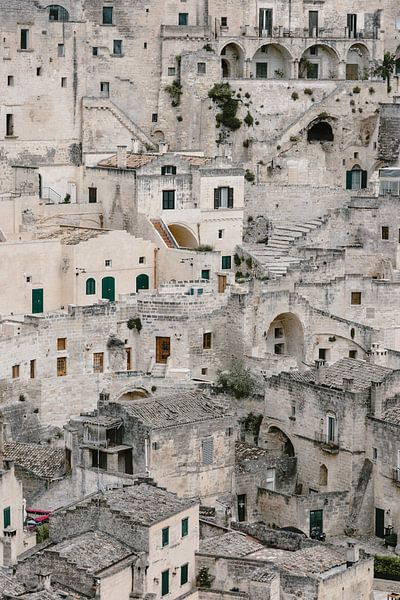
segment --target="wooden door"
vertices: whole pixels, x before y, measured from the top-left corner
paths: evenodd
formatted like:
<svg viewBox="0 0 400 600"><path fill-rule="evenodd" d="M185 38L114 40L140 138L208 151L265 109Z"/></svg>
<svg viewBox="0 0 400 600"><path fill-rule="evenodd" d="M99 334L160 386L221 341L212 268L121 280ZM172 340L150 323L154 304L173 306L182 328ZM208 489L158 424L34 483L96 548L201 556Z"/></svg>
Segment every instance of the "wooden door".
<svg viewBox="0 0 400 600"><path fill-rule="evenodd" d="M224 275L218 275L218 292L220 293L224 293L226 288L226 276Z"/></svg>
<svg viewBox="0 0 400 600"><path fill-rule="evenodd" d="M156 337L156 362L164 364L168 361L167 360L170 355L170 337Z"/></svg>
<svg viewBox="0 0 400 600"><path fill-rule="evenodd" d="M346 80L358 80L359 78L359 69L358 64L352 64L348 63L347 65L346 63Z"/></svg>

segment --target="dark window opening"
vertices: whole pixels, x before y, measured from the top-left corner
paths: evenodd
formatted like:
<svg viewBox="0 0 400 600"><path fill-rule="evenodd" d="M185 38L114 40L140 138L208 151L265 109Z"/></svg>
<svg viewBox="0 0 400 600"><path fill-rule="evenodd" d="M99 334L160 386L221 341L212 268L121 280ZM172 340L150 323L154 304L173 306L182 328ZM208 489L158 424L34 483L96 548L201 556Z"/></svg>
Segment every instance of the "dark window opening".
<svg viewBox="0 0 400 600"><path fill-rule="evenodd" d="M22 50L26 50L28 49L29 41L29 29L21 29L20 45L20 49Z"/></svg>
<svg viewBox="0 0 400 600"><path fill-rule="evenodd" d="M165 165L161 167L161 174L164 175L175 175L176 173L176 166L170 165Z"/></svg>
<svg viewBox="0 0 400 600"><path fill-rule="evenodd" d="M109 25L113 24L113 7L107 6L108 7L103 7L102 12L102 23L105 25Z"/></svg>
<svg viewBox="0 0 400 600"><path fill-rule="evenodd" d="M188 581L188 568L189 566L187 562L186 564L181 566L180 579L180 584L183 585L187 583Z"/></svg>
<svg viewBox="0 0 400 600"><path fill-rule="evenodd" d="M349 358L356 359L357 357L357 350L349 350Z"/></svg>
<svg viewBox="0 0 400 600"><path fill-rule="evenodd" d="M9 75L7 78L7 85L10 86L14 86L14 76Z"/></svg>
<svg viewBox="0 0 400 600"><path fill-rule="evenodd" d="M122 55L122 40L114 40L113 43L113 54L116 55Z"/></svg>
<svg viewBox="0 0 400 600"><path fill-rule="evenodd" d="M100 85L100 96L106 98L110 97L109 96L109 88L110 90L109 82L101 82Z"/></svg>
<svg viewBox="0 0 400 600"><path fill-rule="evenodd" d="M89 203L96 203L97 201L97 188L95 187L89 187L88 190L89 199Z"/></svg>
<svg viewBox="0 0 400 600"><path fill-rule="evenodd" d="M173 210L175 207L175 190L163 190L162 202L162 206L163 210Z"/></svg>
<svg viewBox="0 0 400 600"><path fill-rule="evenodd" d="M98 47L92 47L92 54L93 56L97 56L98 54Z"/></svg>
<svg viewBox="0 0 400 600"><path fill-rule="evenodd" d="M211 332L207 332L203 334L203 349L211 349L212 339L212 334Z"/></svg>
<svg viewBox="0 0 400 600"><path fill-rule="evenodd" d="M307 138L308 142L315 141L334 141L334 137L331 125L324 121L317 123L311 127L308 131Z"/></svg>
<svg viewBox="0 0 400 600"><path fill-rule="evenodd" d="M283 343L279 343L274 345L274 354L281 355L279 354L284 354L285 346Z"/></svg>
<svg viewBox="0 0 400 600"><path fill-rule="evenodd" d="M158 121L158 114L156 113L152 113L152 122L155 123Z"/></svg>
<svg viewBox="0 0 400 600"><path fill-rule="evenodd" d="M381 239L384 240L389 240L389 227L387 226L382 226L381 229Z"/></svg>
<svg viewBox="0 0 400 600"><path fill-rule="evenodd" d="M179 13L178 18L178 24L181 26L187 26L188 24L188 13Z"/></svg>
<svg viewBox="0 0 400 600"><path fill-rule="evenodd" d="M14 134L14 115L12 114L6 114L6 135L9 136L13 136Z"/></svg>
<svg viewBox="0 0 400 600"><path fill-rule="evenodd" d="M361 292L351 292L351 304L354 305L361 305Z"/></svg>
<svg viewBox="0 0 400 600"><path fill-rule="evenodd" d="M225 15L224 17L221 17L221 26L223 27L227 27L228 25L228 19Z"/></svg>
<svg viewBox="0 0 400 600"><path fill-rule="evenodd" d="M201 279L204 279L209 280L210 278L210 270L206 269L201 271Z"/></svg>

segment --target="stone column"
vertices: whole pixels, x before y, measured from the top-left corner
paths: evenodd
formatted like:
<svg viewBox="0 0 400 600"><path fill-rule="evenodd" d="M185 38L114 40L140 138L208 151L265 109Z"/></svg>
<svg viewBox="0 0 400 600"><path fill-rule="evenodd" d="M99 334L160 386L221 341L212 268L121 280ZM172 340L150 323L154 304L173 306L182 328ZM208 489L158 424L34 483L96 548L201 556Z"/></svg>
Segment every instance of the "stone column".
<svg viewBox="0 0 400 600"><path fill-rule="evenodd" d="M347 79L346 78L346 62L343 60L342 59L339 63L338 68L338 79L343 80Z"/></svg>
<svg viewBox="0 0 400 600"><path fill-rule="evenodd" d="M291 61L291 78L294 79L298 79L299 77L299 60L297 59L295 59Z"/></svg>

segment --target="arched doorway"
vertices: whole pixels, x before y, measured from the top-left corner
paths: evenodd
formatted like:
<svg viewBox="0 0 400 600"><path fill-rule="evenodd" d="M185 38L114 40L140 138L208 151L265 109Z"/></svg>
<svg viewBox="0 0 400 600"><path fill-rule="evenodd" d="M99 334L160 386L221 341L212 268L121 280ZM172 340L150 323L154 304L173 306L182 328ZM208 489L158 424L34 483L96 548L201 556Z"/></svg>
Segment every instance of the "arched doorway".
<svg viewBox="0 0 400 600"><path fill-rule="evenodd" d="M225 77L239 78L243 77L244 71L244 51L238 44L231 42L226 45L221 51L221 60L222 76Z"/></svg>
<svg viewBox="0 0 400 600"><path fill-rule="evenodd" d="M335 79L338 75L338 67L339 61L337 53L329 46L322 44L317 44L306 49L301 58L299 64L299 77L313 80L322 79Z"/></svg>
<svg viewBox="0 0 400 600"><path fill-rule="evenodd" d="M293 458L295 455L294 447L289 437L279 428L275 426L271 426L266 433L263 442L263 447L267 448L271 453L275 453L279 455L283 454Z"/></svg>
<svg viewBox="0 0 400 600"><path fill-rule="evenodd" d="M140 290L149 289L149 276L146 274L141 274L136 277L136 293Z"/></svg>
<svg viewBox="0 0 400 600"><path fill-rule="evenodd" d="M110 301L115 301L115 281L114 277L104 277L102 280L102 299L106 299Z"/></svg>
<svg viewBox="0 0 400 600"><path fill-rule="evenodd" d="M346 79L349 80L368 79L369 75L369 52L364 44L356 43L349 48L346 61Z"/></svg>
<svg viewBox="0 0 400 600"><path fill-rule="evenodd" d="M323 464L320 466L319 479L319 485L323 487L326 487L328 484L328 471L327 467Z"/></svg>
<svg viewBox="0 0 400 600"><path fill-rule="evenodd" d="M328 122L324 121L320 121L314 124L307 132L307 138L308 142L315 142L313 141L320 142L325 141L334 142L334 136L333 132L332 127Z"/></svg>
<svg viewBox="0 0 400 600"><path fill-rule="evenodd" d="M180 248L193 248L193 249L198 247L198 242L196 237L192 231L187 227L183 225L179 224L168 224L168 227L175 240Z"/></svg>
<svg viewBox="0 0 400 600"><path fill-rule="evenodd" d="M282 354L296 357L299 362L303 360L304 352L304 336L303 327L298 317L294 314L289 312L280 314L272 321L266 334L266 349L267 353L279 355Z"/></svg>
<svg viewBox="0 0 400 600"><path fill-rule="evenodd" d="M289 78L290 74L290 55L286 48L277 44L266 44L261 46L254 55L252 61L252 76L258 79L280 79Z"/></svg>

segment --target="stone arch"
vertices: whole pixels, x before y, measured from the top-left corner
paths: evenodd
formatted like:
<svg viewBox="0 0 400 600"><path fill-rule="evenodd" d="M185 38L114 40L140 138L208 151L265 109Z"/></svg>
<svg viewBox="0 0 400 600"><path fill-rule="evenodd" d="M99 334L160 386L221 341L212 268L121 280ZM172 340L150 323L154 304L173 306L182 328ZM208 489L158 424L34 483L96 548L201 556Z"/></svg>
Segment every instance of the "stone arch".
<svg viewBox="0 0 400 600"><path fill-rule="evenodd" d="M267 429L263 436L262 444L264 448L266 448L273 454L279 455L284 454L290 457L295 457L295 452L293 444L289 437L281 428L274 425L270 424Z"/></svg>
<svg viewBox="0 0 400 600"><path fill-rule="evenodd" d="M299 77L309 79L336 79L338 76L339 56L336 50L327 44L318 43L309 46L304 51L300 59L299 68Z"/></svg>
<svg viewBox="0 0 400 600"><path fill-rule="evenodd" d="M287 312L277 315L270 324L266 334L266 351L271 354L283 354L296 357L300 363L304 357L304 331L303 326L298 316L291 312Z"/></svg>
<svg viewBox="0 0 400 600"><path fill-rule="evenodd" d="M165 142L165 135L163 131L161 130L155 130L152 136L156 144L157 143L161 143Z"/></svg>
<svg viewBox="0 0 400 600"><path fill-rule="evenodd" d="M177 243L180 248L197 248L199 244L196 236L190 228L185 225L176 223L174 224L168 224L168 228L175 239Z"/></svg>
<svg viewBox="0 0 400 600"><path fill-rule="evenodd" d="M321 120L315 123L308 129L307 136L307 141L310 142L315 142L313 141L320 142L326 141L333 142L334 140L334 136L331 124L326 121Z"/></svg>
<svg viewBox="0 0 400 600"><path fill-rule="evenodd" d="M144 388L135 388L133 389L128 389L119 393L118 400L119 401L132 401L143 398L146 398L150 396L150 393Z"/></svg>
<svg viewBox="0 0 400 600"><path fill-rule="evenodd" d="M251 75L256 78L279 79L288 79L290 76L291 63L292 57L289 51L282 44L270 43L259 47L252 58Z"/></svg>
<svg viewBox="0 0 400 600"><path fill-rule="evenodd" d="M346 79L349 80L368 79L368 71L370 56L368 48L362 43L357 42L351 45L347 51L346 62Z"/></svg>
<svg viewBox="0 0 400 600"><path fill-rule="evenodd" d="M319 474L319 485L325 487L328 485L328 468L323 464L320 465Z"/></svg>
<svg viewBox="0 0 400 600"><path fill-rule="evenodd" d="M221 58L221 65L223 77L240 78L244 76L244 72L245 52L241 45L236 42L229 42L224 45L220 52Z"/></svg>
<svg viewBox="0 0 400 600"><path fill-rule="evenodd" d="M51 4L46 7L49 13L49 20L52 21L56 21L65 22L69 21L69 13L63 6L56 4Z"/></svg>

